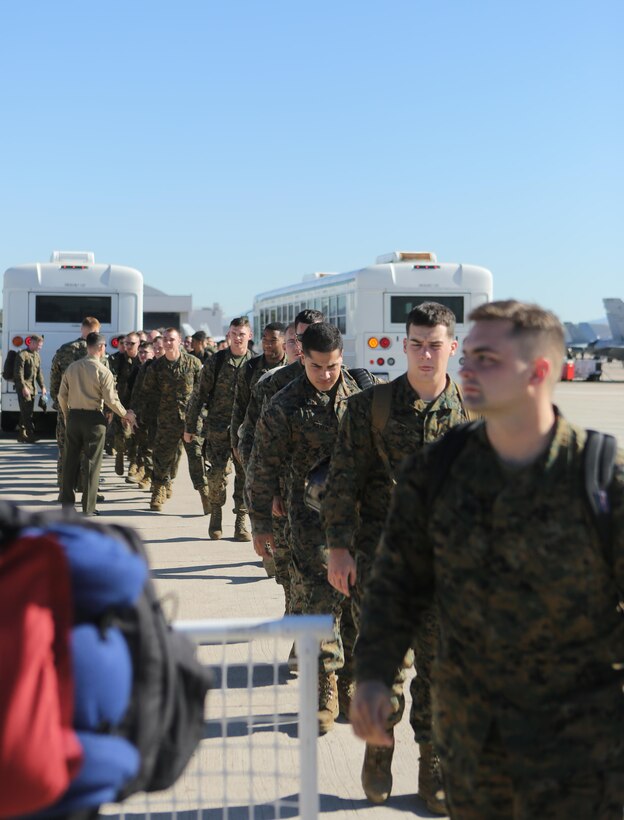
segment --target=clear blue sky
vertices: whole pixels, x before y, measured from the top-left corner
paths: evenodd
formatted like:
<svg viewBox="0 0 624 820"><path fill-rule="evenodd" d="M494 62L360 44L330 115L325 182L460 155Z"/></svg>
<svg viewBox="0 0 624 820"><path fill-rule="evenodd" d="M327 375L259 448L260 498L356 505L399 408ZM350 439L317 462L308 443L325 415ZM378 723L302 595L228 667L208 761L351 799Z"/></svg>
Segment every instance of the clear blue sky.
<svg viewBox="0 0 624 820"><path fill-rule="evenodd" d="M572 321L603 316L602 296L624 296L622 205L624 186L624 4L619 0L406 0L402 2L265 0L187 1L108 0L104 3L37 0L0 2L1 144L0 267L47 259L53 249L94 250L98 261L137 266L151 285L172 293L192 293L196 307L218 301L230 316L250 307L254 293L298 281L305 272L353 270L394 249L434 250L441 261L471 262L492 269L496 296L538 300Z"/></svg>

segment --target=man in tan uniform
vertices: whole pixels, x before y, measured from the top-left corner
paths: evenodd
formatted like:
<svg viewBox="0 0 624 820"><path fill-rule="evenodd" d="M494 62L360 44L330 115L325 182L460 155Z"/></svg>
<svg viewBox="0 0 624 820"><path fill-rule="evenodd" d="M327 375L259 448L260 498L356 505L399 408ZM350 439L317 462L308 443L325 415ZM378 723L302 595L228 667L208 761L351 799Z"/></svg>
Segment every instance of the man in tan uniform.
<svg viewBox="0 0 624 820"><path fill-rule="evenodd" d="M60 499L63 505L72 505L76 502L74 490L80 467L81 455L85 453L86 467L86 485L83 489L82 504L85 515L97 515L96 509L97 491L102 460L106 430L106 420L103 410L103 404L121 418L124 423L135 425L134 412L126 410L119 400L112 373L104 365L102 361L106 350L106 338L99 333L91 332L86 338L87 356L71 364L64 373L58 395L58 402L65 419L66 426L63 477Z"/></svg>

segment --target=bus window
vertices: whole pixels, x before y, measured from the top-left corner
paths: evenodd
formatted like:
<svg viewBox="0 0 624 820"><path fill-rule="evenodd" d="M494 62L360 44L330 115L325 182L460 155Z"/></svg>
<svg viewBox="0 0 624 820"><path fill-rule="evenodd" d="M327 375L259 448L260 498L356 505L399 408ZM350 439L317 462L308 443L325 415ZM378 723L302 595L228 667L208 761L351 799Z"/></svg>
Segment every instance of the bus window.
<svg viewBox="0 0 624 820"><path fill-rule="evenodd" d="M425 302L433 301L441 304L452 310L455 315L457 324L464 324L464 296L444 296L436 294L423 296L419 295L397 296L390 296L390 302L391 324L405 324L407 317L413 308Z"/></svg>
<svg viewBox="0 0 624 820"><path fill-rule="evenodd" d="M47 323L62 324L80 324L85 316L96 316L102 324L110 324L112 316L112 301L110 296L100 296L85 294L74 296L62 294L38 294L35 298L35 320L37 324Z"/></svg>

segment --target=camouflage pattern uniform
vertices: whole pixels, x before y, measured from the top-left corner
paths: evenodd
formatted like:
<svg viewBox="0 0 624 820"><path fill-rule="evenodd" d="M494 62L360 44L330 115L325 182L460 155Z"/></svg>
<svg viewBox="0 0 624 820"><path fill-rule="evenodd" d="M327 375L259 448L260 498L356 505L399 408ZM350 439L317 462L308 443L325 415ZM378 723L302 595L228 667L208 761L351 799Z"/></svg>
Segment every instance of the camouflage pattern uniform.
<svg viewBox="0 0 624 820"><path fill-rule="evenodd" d="M200 376L201 365L198 359L181 351L177 361L169 361L164 355L149 367L143 382L142 395L142 407L151 406L156 407L157 424L153 450L153 476L155 484L169 486L175 475L185 427L187 405ZM194 487L198 490L206 485L202 456L197 457L196 446L184 443L188 459L190 477Z"/></svg>
<svg viewBox="0 0 624 820"><path fill-rule="evenodd" d="M138 426L134 434L137 445L137 466L143 469L143 481L150 481L153 475L153 446L156 433L157 408L145 400L144 383L148 370L157 360L153 359L147 359L141 366L133 385L129 407L134 410L137 417Z"/></svg>
<svg viewBox="0 0 624 820"><path fill-rule="evenodd" d="M120 402L127 408L130 402L132 385L136 371L140 368L141 363L137 356L133 358L127 355L125 351L120 351L109 358L109 364L116 380L116 387ZM119 417L115 415L112 420L113 438L113 445L118 455L127 452L130 458L136 446L130 440L132 433L131 429L122 425Z"/></svg>
<svg viewBox="0 0 624 820"><path fill-rule="evenodd" d="M352 593L354 622L358 625L363 590L370 574L376 548L380 538L390 502L392 487L398 469L405 456L440 438L449 428L467 420L457 387L448 377L445 389L435 401L423 401L410 384L406 373L392 381L392 396L389 415L384 429L377 434L373 433L372 405L375 387L358 394L348 401L332 458L322 506L321 516L329 548L347 548L354 554L357 568L357 581ZM417 741L423 743L431 742L431 711L430 684L431 666L435 649L437 626L434 610L429 610L423 617L422 628L416 636L414 644L417 674L411 683L412 705L410 719ZM402 665L394 682L395 712L391 721L392 726L400 720L404 707L403 685L405 673ZM386 458L380 457L380 448Z"/></svg>
<svg viewBox="0 0 624 820"><path fill-rule="evenodd" d="M302 612L309 614L330 613L334 615L334 640L321 643L320 672L332 672L344 666L343 642L340 631L341 610L344 597L330 586L327 580L326 548L318 514L304 505L304 482L308 472L318 461L330 455L334 446L340 420L346 407L346 399L360 389L344 369L334 389L328 393L318 391L310 382L298 363L301 375L276 394L258 422L251 459L248 465L247 490L254 533L269 533L272 529L271 511L273 496L280 494L280 477L284 476L289 492L287 503L292 553L291 559L302 595ZM289 369L284 367L273 379Z"/></svg>
<svg viewBox="0 0 624 820"><path fill-rule="evenodd" d="M297 361L291 364L276 368L260 379L252 389L244 420L239 429L238 446L241 461L246 469L252 451L256 426L263 409L277 392L303 373L303 366ZM288 521L286 517L273 516L273 532L275 547L273 554L276 582L284 589L285 603L286 614L301 614L301 594L298 594L291 564ZM281 498L287 503L286 486L281 478Z"/></svg>
<svg viewBox="0 0 624 820"><path fill-rule="evenodd" d="M206 456L210 466L207 477L210 502L214 507L222 508L226 499L227 477L231 473L232 461L230 429L236 382L240 370L253 357L250 351L236 360L228 349L224 351L222 358L216 354L206 361L201 371L201 375L188 405L186 416L186 432L205 437L206 443ZM247 512L243 497L244 473L237 461L235 467L236 472L234 494L234 512L238 514ZM215 385L215 367L218 361L220 367ZM206 408L207 414L202 420L202 412Z"/></svg>
<svg viewBox="0 0 624 820"><path fill-rule="evenodd" d="M551 445L534 463L517 467L505 466L489 443L484 424L477 427L455 459L435 499L428 498L428 480L435 470L436 444L412 456L402 468L363 603L361 630L356 649L357 681L382 680L389 686L416 628L436 597L441 632L432 677L434 739L443 765L447 801L453 817L468 820L485 817L552 818L574 817L621 818L624 795L624 708L621 663L624 659L624 619L617 605L624 585L624 455L620 451L609 495L612 511L612 550L607 556L585 496L583 449L586 434L558 415Z"/></svg>
<svg viewBox="0 0 624 820"><path fill-rule="evenodd" d="M270 366L263 355L251 359L239 370L237 378L230 431L232 449L237 449L239 442L239 429L244 422L248 406L250 402L253 389L263 375L276 368L282 367L286 361L285 356L274 365Z"/></svg>
<svg viewBox="0 0 624 820"><path fill-rule="evenodd" d="M37 384L42 391L45 387L39 352L25 349L18 352L16 356L14 374L15 387L18 399L20 411L20 417L18 433L18 440L33 440L35 435L34 420L33 418ZM23 388L28 388L30 392L30 398L25 398L22 394Z"/></svg>

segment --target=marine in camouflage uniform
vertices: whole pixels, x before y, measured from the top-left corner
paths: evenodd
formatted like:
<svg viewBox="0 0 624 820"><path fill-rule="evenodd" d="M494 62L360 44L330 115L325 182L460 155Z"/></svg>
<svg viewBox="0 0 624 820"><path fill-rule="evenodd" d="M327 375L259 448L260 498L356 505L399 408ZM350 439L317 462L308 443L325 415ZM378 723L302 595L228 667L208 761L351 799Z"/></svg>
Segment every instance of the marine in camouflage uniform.
<svg viewBox="0 0 624 820"><path fill-rule="evenodd" d="M226 500L227 478L232 468L232 450L230 429L236 384L240 370L253 357L246 344L250 334L248 321L242 319L231 322L230 330L239 329L246 336L238 346L245 352L235 356L231 348L220 351L204 363L197 386L189 402L186 415L186 432L193 436L201 435L205 440L205 453L210 466L207 476L207 482L211 516L208 535L214 540L220 538L222 533L221 510ZM241 465L235 460L234 511L236 515L235 538L248 541L248 535L244 524L247 511L243 496L244 472Z"/></svg>
<svg viewBox="0 0 624 820"><path fill-rule="evenodd" d="M18 441L35 442L34 411L34 406L36 395L36 388L38 384L43 396L47 393L44 380L39 352L43 343L43 337L31 333L29 347L18 352L15 359L14 374L15 387L20 410L20 417L17 437Z"/></svg>
<svg viewBox="0 0 624 820"><path fill-rule="evenodd" d="M153 473L151 509L161 509L166 499L174 477L185 430L186 410L189 400L198 381L202 369L199 360L179 348L180 337L176 330L166 330L163 339L166 353L149 367L143 382L142 395L142 406L156 406L157 425L153 449ZM183 442L187 455L190 475L194 488L206 495L206 481L202 457L198 456L195 444ZM177 355L173 359L177 345Z"/></svg>
<svg viewBox="0 0 624 820"><path fill-rule="evenodd" d="M348 397L360 390L347 371L341 370L331 390L321 390L312 383L305 372L276 394L262 415L257 427L252 454L248 467L246 487L255 540L272 532L272 505L274 497L280 495L280 476L289 488L287 506L291 551L291 559L301 596L302 612L306 614L332 613L334 620L334 640L321 643L319 666L321 690L319 716L326 711L323 701L332 700L329 687L337 694L335 672L344 666L345 658L340 626L344 597L327 583L326 548L318 514L304 504L305 479L311 468L331 454ZM339 332L324 322L310 327L306 334L329 328L341 345ZM321 717L321 730L326 731L334 722Z"/></svg>
<svg viewBox="0 0 624 820"><path fill-rule="evenodd" d="M586 488L585 432L569 424L551 404L564 349L564 330L554 315L538 307L511 301L481 304L469 317L474 324L464 343L463 402L486 418L458 438L444 438L408 458L401 469L363 603L360 634L356 648L357 689L351 710L354 731L369 742L390 744L383 720L391 708L390 687L398 663L435 598L441 630L432 672L433 735L442 763L447 804L453 820L480 820L484 818L595 818L621 820L624 797L624 699L623 695L624 621L619 604L624 583L624 454L618 453L613 478L601 500L609 527L591 510Z"/></svg>
<svg viewBox="0 0 624 820"><path fill-rule="evenodd" d="M153 447L156 431L157 408L145 402L144 385L145 378L150 367L155 363L156 359L152 358L144 361L139 370L132 389L130 404L130 408L134 410L137 418L137 427L134 433L137 447L136 454L137 471L135 480L145 489L150 486L153 475Z"/></svg>
<svg viewBox="0 0 624 820"><path fill-rule="evenodd" d="M123 343L124 349L111 356L109 360L110 368L115 376L117 393L122 404L127 407L130 403L132 386L135 377L141 364L138 357L139 339L137 333L130 333L125 336ZM131 442L132 431L129 427L125 428L116 414L112 420L113 444L116 452L115 471L120 476L124 474L124 453L128 452L129 457L133 455L135 447L134 442Z"/></svg>

